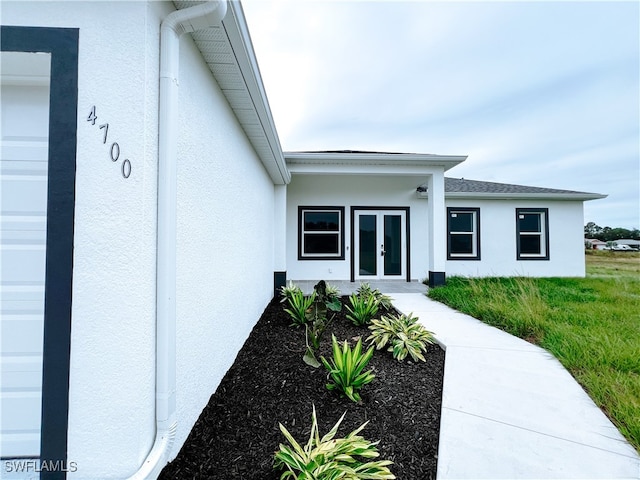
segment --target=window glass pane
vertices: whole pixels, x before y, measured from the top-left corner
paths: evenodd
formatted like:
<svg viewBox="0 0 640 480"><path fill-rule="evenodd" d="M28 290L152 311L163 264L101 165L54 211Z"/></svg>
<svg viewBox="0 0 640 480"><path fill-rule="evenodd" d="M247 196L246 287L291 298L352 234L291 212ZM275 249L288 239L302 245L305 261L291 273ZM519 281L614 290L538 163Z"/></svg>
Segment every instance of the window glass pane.
<svg viewBox="0 0 640 480"><path fill-rule="evenodd" d="M450 232L473 232L473 213L469 212L451 212L450 216L449 221Z"/></svg>
<svg viewBox="0 0 640 480"><path fill-rule="evenodd" d="M376 249L377 240L376 215L359 215L359 275L377 275L377 247Z"/></svg>
<svg viewBox="0 0 640 480"><path fill-rule="evenodd" d="M313 211L304 212L304 231L339 231L339 212Z"/></svg>
<svg viewBox="0 0 640 480"><path fill-rule="evenodd" d="M524 255L525 254L541 254L541 235L520 235L520 253Z"/></svg>
<svg viewBox="0 0 640 480"><path fill-rule="evenodd" d="M450 236L450 254L473 254L473 236L470 234L456 234Z"/></svg>
<svg viewBox="0 0 640 480"><path fill-rule="evenodd" d="M518 216L519 228L520 232L541 232L541 213L520 213Z"/></svg>
<svg viewBox="0 0 640 480"><path fill-rule="evenodd" d="M304 234L304 254L330 254L339 255L339 234Z"/></svg>
<svg viewBox="0 0 640 480"><path fill-rule="evenodd" d="M401 258L402 251L401 238L401 215L384 215L384 275L401 275L402 271Z"/></svg>

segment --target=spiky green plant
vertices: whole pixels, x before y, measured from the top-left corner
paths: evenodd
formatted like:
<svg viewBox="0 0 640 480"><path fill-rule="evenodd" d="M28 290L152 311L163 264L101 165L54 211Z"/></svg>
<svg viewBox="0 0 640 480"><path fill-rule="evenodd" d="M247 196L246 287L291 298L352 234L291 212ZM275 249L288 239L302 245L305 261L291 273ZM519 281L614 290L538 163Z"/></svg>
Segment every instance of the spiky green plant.
<svg viewBox="0 0 640 480"><path fill-rule="evenodd" d="M290 307L283 310L289 314L293 321L293 325L303 325L307 323L308 319L308 311L311 307L315 299L315 292L309 296L305 296L301 289L290 291L287 301Z"/></svg>
<svg viewBox="0 0 640 480"><path fill-rule="evenodd" d="M374 296L360 295L352 294L349 298L350 306L346 304L346 308L350 313L347 314L347 318L351 320L356 326L360 326L368 324L378 311L378 302Z"/></svg>
<svg viewBox="0 0 640 480"><path fill-rule="evenodd" d="M339 299L341 292L338 286L328 283L326 283L326 294L329 298L334 299Z"/></svg>
<svg viewBox="0 0 640 480"><path fill-rule="evenodd" d="M303 448L280 422L279 426L280 430L290 445L280 444L279 449L274 456L274 468L282 470L287 469L280 475L280 480L290 479L301 480L355 480L360 479L383 480L390 480L396 478L387 467L393 463L387 460L375 461L367 461L380 455L377 450L377 442L369 442L358 434L364 429L368 422L366 422L343 438L334 439L338 429L345 416L346 412L326 435L320 438L316 415L315 406L313 406L310 438Z"/></svg>
<svg viewBox="0 0 640 480"><path fill-rule="evenodd" d="M301 288L293 283L293 281L289 280L289 284L281 287L280 291L282 299L279 302L283 303L293 296L302 293Z"/></svg>
<svg viewBox="0 0 640 480"><path fill-rule="evenodd" d="M332 333L332 349L333 357L330 364L323 356L321 359L322 363L329 372L330 378L333 382L326 385L328 390L338 389L354 402L359 402L361 398L358 391L365 385L371 382L375 376L371 370L363 372L371 358L374 350L373 346L369 348L366 352L362 353L362 339L359 338L354 348L350 348L346 339L341 348L336 338Z"/></svg>
<svg viewBox="0 0 640 480"><path fill-rule="evenodd" d="M435 342L433 333L425 329L421 324L417 323L418 318L411 314L407 315L402 314L397 316L382 316L380 320L372 320L370 327L372 334L367 338L367 342L375 344L376 349L381 349L388 345L388 351L392 353L394 358L400 361L404 360L408 354L415 361L426 361L423 354L426 350L426 346Z"/></svg>
<svg viewBox="0 0 640 480"><path fill-rule="evenodd" d="M392 298L389 296L382 293L377 289L372 288L369 283L366 282L361 284L359 288L356 291L356 295L363 297L371 297L375 298L377 305L389 310L392 308Z"/></svg>

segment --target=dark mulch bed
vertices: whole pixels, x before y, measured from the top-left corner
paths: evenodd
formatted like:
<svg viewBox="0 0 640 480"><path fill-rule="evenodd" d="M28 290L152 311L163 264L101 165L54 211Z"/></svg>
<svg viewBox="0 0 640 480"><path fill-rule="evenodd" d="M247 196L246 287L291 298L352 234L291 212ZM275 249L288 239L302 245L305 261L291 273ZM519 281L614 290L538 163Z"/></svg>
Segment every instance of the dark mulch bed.
<svg viewBox="0 0 640 480"><path fill-rule="evenodd" d="M325 388L327 381L325 368L314 369L301 361L305 348L304 329L290 327L290 321L278 300L274 299L267 307L233 364L200 416L176 459L165 467L160 479L217 479L276 480L280 474L272 469L273 454L285 440L278 428L278 422L283 423L300 444L305 444L310 430L312 403L316 407L321 435L326 434L343 413L347 412L337 436L344 436L366 421L371 421L361 434L368 440L379 440L380 458L394 461L391 469L398 479L414 480L435 479L436 472L444 362L444 351L437 345L430 346L426 355L427 363L398 362L386 351L377 351L369 364L377 378L361 390L362 402L357 404ZM321 355L331 358L331 330L340 341L368 335L367 327L355 327L345 318L344 307L324 334Z"/></svg>

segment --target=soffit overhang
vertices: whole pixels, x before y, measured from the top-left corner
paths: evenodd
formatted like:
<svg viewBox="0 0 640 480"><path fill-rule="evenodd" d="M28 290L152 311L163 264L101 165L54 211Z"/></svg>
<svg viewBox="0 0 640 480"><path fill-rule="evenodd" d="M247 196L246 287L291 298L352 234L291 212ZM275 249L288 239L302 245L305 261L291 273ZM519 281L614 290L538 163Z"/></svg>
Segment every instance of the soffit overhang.
<svg viewBox="0 0 640 480"><path fill-rule="evenodd" d="M247 137L271 178L274 184L288 184L292 178L286 165L277 132L260 73L245 17L240 2L228 1L226 15L219 26L191 33L193 39ZM204 2L182 1L173 1L177 9L183 9Z"/></svg>
<svg viewBox="0 0 640 480"><path fill-rule="evenodd" d="M326 175L337 174L372 175L395 175L400 176L442 174L447 170L463 162L468 157L462 156L404 153L353 152L285 152L284 155L287 166L291 174L322 174Z"/></svg>

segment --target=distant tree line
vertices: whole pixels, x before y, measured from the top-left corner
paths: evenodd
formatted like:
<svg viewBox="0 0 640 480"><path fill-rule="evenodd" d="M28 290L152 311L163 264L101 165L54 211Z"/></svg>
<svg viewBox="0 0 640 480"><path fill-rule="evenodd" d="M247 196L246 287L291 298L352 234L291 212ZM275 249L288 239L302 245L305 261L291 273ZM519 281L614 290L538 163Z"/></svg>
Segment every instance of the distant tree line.
<svg viewBox="0 0 640 480"><path fill-rule="evenodd" d="M589 222L585 225L584 230L585 238L596 239L606 242L622 239L629 239L640 240L640 231L636 228L629 230L630 229L621 228L601 227L593 222Z"/></svg>

